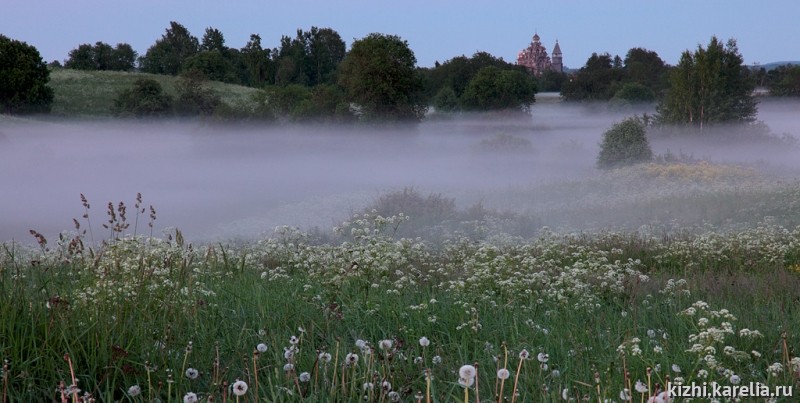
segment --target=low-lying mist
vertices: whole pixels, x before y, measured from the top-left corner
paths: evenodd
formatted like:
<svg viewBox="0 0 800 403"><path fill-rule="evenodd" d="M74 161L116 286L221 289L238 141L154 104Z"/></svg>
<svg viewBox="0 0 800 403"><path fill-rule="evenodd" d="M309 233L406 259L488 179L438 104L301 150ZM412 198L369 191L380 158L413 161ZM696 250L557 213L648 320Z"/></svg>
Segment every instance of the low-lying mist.
<svg viewBox="0 0 800 403"><path fill-rule="evenodd" d="M636 110L589 104L566 104L547 94L539 96L530 116L496 115L467 115L431 118L416 126L353 127L316 125L270 126L217 125L194 122L100 122L0 120L0 163L4 196L0 200L0 240L33 241L28 229L35 229L50 239L61 231L73 229L72 218L84 222L80 194L84 194L91 204L90 217L96 239L100 239L108 201L129 205L128 221L134 223L133 205L138 191L157 211L156 236L166 227L178 227L189 240L204 241L259 237L278 225L329 228L377 201L384 193L412 188L423 194L434 192L453 199L461 210L480 202L485 208L539 217L539 222L551 226L548 216L571 216L570 228L581 229L582 217L609 215L599 225L630 224L624 210L626 199L652 194L645 208L656 209L641 222L654 218L669 221L682 213L670 209L664 183L651 181L654 175L628 175L624 181L594 168L602 133L614 123L634 114L654 113L654 107ZM784 133L800 136L800 101L762 101L758 117L776 136L756 140L755 130L727 127L692 136L660 130L649 135L654 153L679 158L748 166L748 172L771 175L766 181L794 179L800 170L800 151L777 137ZM146 213L139 218L137 233L148 234ZM731 189L737 188L736 178L723 178ZM700 190L716 179L694 182ZM586 198L604 195L596 203Z"/></svg>

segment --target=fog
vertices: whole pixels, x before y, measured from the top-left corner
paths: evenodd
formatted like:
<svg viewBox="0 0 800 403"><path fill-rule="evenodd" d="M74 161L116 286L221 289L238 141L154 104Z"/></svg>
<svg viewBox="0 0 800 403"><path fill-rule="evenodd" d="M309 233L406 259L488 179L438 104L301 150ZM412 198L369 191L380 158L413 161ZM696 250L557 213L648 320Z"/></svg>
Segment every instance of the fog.
<svg viewBox="0 0 800 403"><path fill-rule="evenodd" d="M630 115L655 112L653 107L636 110L598 105L560 103L552 94L540 94L530 116L496 115L473 115L428 119L416 126L381 126L269 125L255 126L208 124L197 122L101 122L47 121L0 118L0 189L0 240L32 241L29 229L37 230L50 240L63 230L73 230L72 218L82 221L81 192L89 199L95 237L102 239L100 224L106 220L106 204L123 201L129 206L128 219L132 223L136 192L142 192L145 204L157 208L156 233L166 228L179 228L189 240L205 241L260 237L278 225L329 228L368 205L384 193L411 186L423 193L436 192L455 199L460 207L479 202L525 211L529 206L498 203L505 192L544 185L551 186L597 175L595 163L601 137L606 128ZM749 164L793 178L800 167L798 148L744 141L722 141L711 135L700 139L660 132L650 139L654 153L681 153L720 162ZM762 101L758 116L775 134L790 133L800 139L800 101ZM503 133L531 141L532 148L494 152L480 143ZM146 212L139 220L138 233L148 233ZM730 134L734 128L719 129Z"/></svg>

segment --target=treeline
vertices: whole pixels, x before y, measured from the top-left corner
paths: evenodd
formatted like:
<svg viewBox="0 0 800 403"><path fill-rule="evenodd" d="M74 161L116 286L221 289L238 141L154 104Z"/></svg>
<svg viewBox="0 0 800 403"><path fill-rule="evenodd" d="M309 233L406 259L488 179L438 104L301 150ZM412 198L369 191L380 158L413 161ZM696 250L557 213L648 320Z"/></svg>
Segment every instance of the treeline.
<svg viewBox="0 0 800 403"><path fill-rule="evenodd" d="M536 78L525 69L481 51L471 57L459 56L430 68L417 68L415 56L405 40L392 35L374 34L354 41L349 51L339 34L334 29L313 27L307 31L299 29L293 37L283 35L277 48L264 47L260 36L254 33L242 48L229 48L221 31L209 26L201 39L196 38L182 25L173 21L162 36L142 56L116 50L129 50L129 44L119 44L114 48L101 42L94 45L84 44L70 52L63 67L90 70L123 70L172 75L191 75L195 88L199 78L264 89L256 98L257 106L246 110L223 109L222 114L265 119L343 121L360 120L420 120L431 105L440 111L508 109L526 111L535 100L538 84ZM168 99L154 82L141 82L124 94L115 106L115 113L125 116L136 115L148 116L165 114L180 108L180 99ZM220 103L209 99L205 103L227 108ZM204 111L208 109L190 107L183 110Z"/></svg>
<svg viewBox="0 0 800 403"><path fill-rule="evenodd" d="M161 37L140 56L125 42L113 46L102 42L83 44L72 50L63 66L72 69L134 71L182 77L178 97L167 97L156 81L142 81L121 94L114 106L114 113L123 116L182 115L221 115L237 119L252 118L297 121L350 121L354 120L419 121L432 107L439 112L502 110L528 111L540 90L559 91L567 101L608 101L619 104L657 102L660 122L699 125L724 121L752 121L757 109L751 93L757 84L767 86L774 95L800 95L800 67L783 66L768 72L745 67L734 40L724 43L713 37L708 46L685 52L678 66L668 66L656 52L641 48L630 49L624 58L594 53L580 70L567 74L547 71L537 78L524 68L484 52L454 57L430 68L420 68L407 42L398 36L375 33L353 41L349 49L338 33L330 28L298 29L294 36L281 36L278 47L269 48L256 33L240 48L229 47L222 32L210 26L199 39L182 25L172 21ZM46 84L49 74L36 49L5 37L2 45L14 50L3 53L3 73L0 82L0 99L5 112L46 112L53 97ZM262 89L249 105L227 105L205 85L206 79Z"/></svg>

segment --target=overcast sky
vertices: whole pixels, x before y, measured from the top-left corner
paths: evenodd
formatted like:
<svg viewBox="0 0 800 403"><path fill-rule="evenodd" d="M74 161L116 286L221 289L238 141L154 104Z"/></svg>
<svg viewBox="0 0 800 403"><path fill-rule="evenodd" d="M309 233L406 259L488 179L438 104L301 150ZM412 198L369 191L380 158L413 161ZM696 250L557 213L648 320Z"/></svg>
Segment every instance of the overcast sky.
<svg viewBox="0 0 800 403"><path fill-rule="evenodd" d="M0 33L36 46L46 61L66 59L69 51L82 43L106 42L113 45L120 42L130 43L141 55L158 39L173 20L182 24L200 39L207 26L222 30L229 47L241 48L252 33L260 33L264 47L278 47L281 35L293 36L298 28L329 27L338 31L349 47L353 40L374 32L398 35L408 41L422 67L463 54L468 56L477 51L485 51L509 61L515 61L517 53L528 45L534 33L538 32L549 52L558 38L566 67L580 68L592 52L624 55L633 46L656 51L668 63L675 64L684 50L707 44L713 34L722 39L735 38L747 64L800 60L800 0L682 0L660 1L634 0L539 1L527 0L498 1L402 0L295 0L275 1L141 0L125 1L103 0L0 0Z"/></svg>

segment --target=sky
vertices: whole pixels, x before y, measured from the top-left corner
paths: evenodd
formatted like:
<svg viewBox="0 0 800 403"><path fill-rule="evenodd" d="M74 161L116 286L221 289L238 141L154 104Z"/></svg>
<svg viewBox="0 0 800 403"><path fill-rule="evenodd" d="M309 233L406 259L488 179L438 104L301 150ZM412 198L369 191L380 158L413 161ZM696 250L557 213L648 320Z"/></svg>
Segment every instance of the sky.
<svg viewBox="0 0 800 403"><path fill-rule="evenodd" d="M290 1L152 0L124 1L102 0L1 0L0 33L37 47L45 61L65 61L70 50L83 43L105 42L114 45L121 42L128 43L141 54L163 35L171 20L179 22L200 39L208 26L223 31L227 47L242 48L252 33L260 34L264 47L278 47L281 35L293 36L298 28L306 30L313 26L334 28L349 46L354 40L375 32L397 35L408 41L417 58L419 66L428 67L456 56L485 51L509 61L515 61L518 52L527 47L534 33L538 33L549 52L559 40L565 67L581 68L593 52L624 56L629 48L640 47L655 51L669 64L676 64L684 50L706 45L713 34L724 40L735 38L747 65L800 60L800 25L797 21L800 11L800 0L676 0L664 1L636 0L600 0L540 1L536 0L486 1L416 0L391 1L379 0L294 0Z"/></svg>

